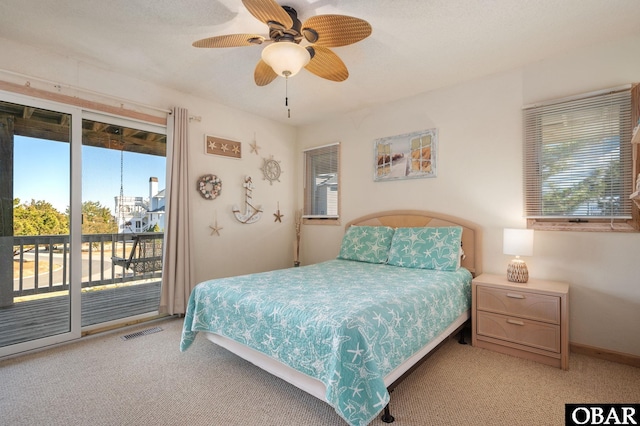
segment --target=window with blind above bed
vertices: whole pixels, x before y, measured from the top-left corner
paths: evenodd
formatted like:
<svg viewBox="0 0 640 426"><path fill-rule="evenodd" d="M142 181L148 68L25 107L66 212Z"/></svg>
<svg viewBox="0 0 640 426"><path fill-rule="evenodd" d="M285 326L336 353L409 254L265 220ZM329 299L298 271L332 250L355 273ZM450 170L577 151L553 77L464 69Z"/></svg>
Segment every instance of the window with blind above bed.
<svg viewBox="0 0 640 426"><path fill-rule="evenodd" d="M339 224L339 194L340 190L339 169L339 143L313 148L304 151L304 200L303 219L305 223L323 224Z"/></svg>
<svg viewBox="0 0 640 426"><path fill-rule="evenodd" d="M529 228L551 230L632 231L637 229L637 211L629 197L633 190L634 175L631 143L633 106L631 86L628 86L524 108L524 206Z"/></svg>

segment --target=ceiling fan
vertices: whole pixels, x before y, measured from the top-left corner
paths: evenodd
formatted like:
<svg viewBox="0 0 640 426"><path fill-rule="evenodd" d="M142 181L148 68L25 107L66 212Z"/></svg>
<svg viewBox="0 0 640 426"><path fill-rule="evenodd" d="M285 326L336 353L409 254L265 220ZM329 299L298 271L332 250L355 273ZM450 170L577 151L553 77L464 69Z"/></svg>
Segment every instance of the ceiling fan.
<svg viewBox="0 0 640 426"><path fill-rule="evenodd" d="M262 57L254 70L254 80L258 86L267 85L280 75L286 78L293 76L303 67L319 77L337 82L347 80L349 73L343 61L329 48L343 46L355 43L369 36L372 31L370 24L364 20L350 16L330 14L313 16L302 23L297 16L297 11L290 6L281 6L273 0L242 0L243 4L253 16L268 26L269 30L268 39L258 34L230 34L211 37L199 40L193 43L193 47L206 48L221 48L259 45L269 43L262 51ZM306 41L304 47L299 44Z"/></svg>

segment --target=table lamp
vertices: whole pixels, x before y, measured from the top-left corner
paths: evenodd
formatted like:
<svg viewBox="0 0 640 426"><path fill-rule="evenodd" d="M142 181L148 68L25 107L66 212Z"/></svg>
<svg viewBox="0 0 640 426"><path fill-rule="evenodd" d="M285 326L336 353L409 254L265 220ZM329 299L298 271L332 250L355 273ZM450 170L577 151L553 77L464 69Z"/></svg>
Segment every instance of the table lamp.
<svg viewBox="0 0 640 426"><path fill-rule="evenodd" d="M509 263L507 271L507 278L509 282L524 283L528 282L528 270L525 262L519 256L532 256L533 252L533 247L534 231L531 229L504 229L503 240L503 253L509 255L517 256Z"/></svg>

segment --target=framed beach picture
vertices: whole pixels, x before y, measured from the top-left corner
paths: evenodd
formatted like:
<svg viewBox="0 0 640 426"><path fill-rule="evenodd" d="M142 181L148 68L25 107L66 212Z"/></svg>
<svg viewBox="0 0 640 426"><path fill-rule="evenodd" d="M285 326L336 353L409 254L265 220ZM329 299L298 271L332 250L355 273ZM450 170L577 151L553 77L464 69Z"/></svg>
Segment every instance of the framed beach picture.
<svg viewBox="0 0 640 426"><path fill-rule="evenodd" d="M396 136L381 138L374 141L374 158L375 164L374 181L383 181L403 179L436 177L436 159L438 132L436 128Z"/></svg>

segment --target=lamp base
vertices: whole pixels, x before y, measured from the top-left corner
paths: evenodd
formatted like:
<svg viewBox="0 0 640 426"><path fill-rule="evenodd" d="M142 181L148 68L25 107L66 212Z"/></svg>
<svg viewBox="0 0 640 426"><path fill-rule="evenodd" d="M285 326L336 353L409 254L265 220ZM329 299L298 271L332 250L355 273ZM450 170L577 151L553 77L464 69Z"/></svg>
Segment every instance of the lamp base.
<svg viewBox="0 0 640 426"><path fill-rule="evenodd" d="M529 277L528 274L528 270L526 264L523 260L517 259L513 259L508 266L507 273L507 277L508 281L512 282L521 283L526 283Z"/></svg>

